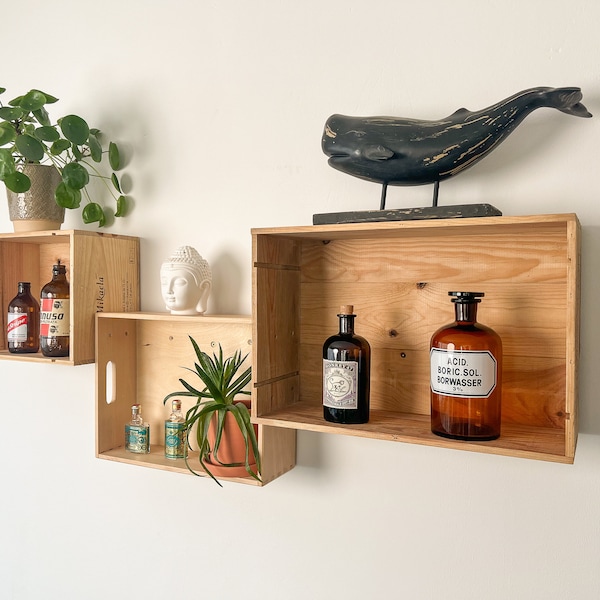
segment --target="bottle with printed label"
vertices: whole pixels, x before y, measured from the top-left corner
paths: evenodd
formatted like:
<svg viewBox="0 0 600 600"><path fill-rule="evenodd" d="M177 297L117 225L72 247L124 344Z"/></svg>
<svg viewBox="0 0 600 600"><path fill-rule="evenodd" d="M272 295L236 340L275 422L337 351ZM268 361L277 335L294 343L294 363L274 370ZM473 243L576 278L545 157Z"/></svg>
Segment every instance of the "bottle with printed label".
<svg viewBox="0 0 600 600"><path fill-rule="evenodd" d="M66 277L66 267L58 261L53 267L53 273L52 280L42 287L41 291L40 314L40 349L45 356L52 357L60 357L69 356L70 332L70 301L69 284Z"/></svg>
<svg viewBox="0 0 600 600"><path fill-rule="evenodd" d="M148 423L144 423L141 413L141 407L139 403L132 406L132 412L131 421L125 425L125 449L134 453L145 454L150 452L150 429Z"/></svg>
<svg viewBox="0 0 600 600"><path fill-rule="evenodd" d="M165 422L165 457L171 459L185 458L187 453L187 440L185 424L185 419L182 413L181 406L181 400L175 398L172 402L172 411L169 417Z"/></svg>
<svg viewBox="0 0 600 600"><path fill-rule="evenodd" d="M326 421L345 424L367 423L369 419L370 397L370 366L371 350L368 341L354 333L355 308L351 305L345 305L340 308L339 319L339 332L326 340L323 346L323 413Z"/></svg>
<svg viewBox="0 0 600 600"><path fill-rule="evenodd" d="M460 440L487 441L500 437L501 421L502 367L502 342L497 333L490 328L477 322L477 307L485 293L478 292L449 292L455 307L455 322L436 331L431 340L430 353L431 421L432 432L443 437Z"/></svg>
<svg viewBox="0 0 600 600"><path fill-rule="evenodd" d="M7 330L7 346L10 353L34 353L38 351L39 347L39 305L35 298L31 295L30 286L30 282L19 282L17 296L11 300L8 307Z"/></svg>

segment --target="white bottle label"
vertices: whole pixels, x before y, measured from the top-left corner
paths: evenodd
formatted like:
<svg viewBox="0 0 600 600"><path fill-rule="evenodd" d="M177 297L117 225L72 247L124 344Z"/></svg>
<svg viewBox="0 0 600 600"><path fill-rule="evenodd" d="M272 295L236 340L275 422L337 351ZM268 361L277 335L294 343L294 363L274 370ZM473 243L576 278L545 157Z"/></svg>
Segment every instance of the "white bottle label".
<svg viewBox="0 0 600 600"><path fill-rule="evenodd" d="M47 337L69 336L70 332L70 316L69 312L70 308L70 300L59 298L43 298L40 302L40 336Z"/></svg>
<svg viewBox="0 0 600 600"><path fill-rule="evenodd" d="M456 350L432 348L430 352L430 381L432 391L439 394L456 397L471 398L486 398L490 396L497 384L497 362L491 351Z"/></svg>
<svg viewBox="0 0 600 600"><path fill-rule="evenodd" d="M357 391L358 375L358 361L334 361L323 359L323 405L330 408L343 409L358 409L358 395Z"/></svg>
<svg viewBox="0 0 600 600"><path fill-rule="evenodd" d="M28 338L27 334L28 324L28 313L8 313L7 326L7 338L9 342L26 342Z"/></svg>

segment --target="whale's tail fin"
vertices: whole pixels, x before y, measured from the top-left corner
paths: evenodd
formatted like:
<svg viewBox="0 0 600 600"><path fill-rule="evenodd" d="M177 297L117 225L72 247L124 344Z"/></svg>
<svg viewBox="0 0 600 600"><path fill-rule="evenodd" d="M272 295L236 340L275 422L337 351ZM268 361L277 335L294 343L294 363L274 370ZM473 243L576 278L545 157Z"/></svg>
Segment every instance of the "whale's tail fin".
<svg viewBox="0 0 600 600"><path fill-rule="evenodd" d="M582 94L580 88L573 87L571 88L558 88L549 90L547 93L548 106L555 108L567 114L575 116L588 118L593 116L581 102Z"/></svg>

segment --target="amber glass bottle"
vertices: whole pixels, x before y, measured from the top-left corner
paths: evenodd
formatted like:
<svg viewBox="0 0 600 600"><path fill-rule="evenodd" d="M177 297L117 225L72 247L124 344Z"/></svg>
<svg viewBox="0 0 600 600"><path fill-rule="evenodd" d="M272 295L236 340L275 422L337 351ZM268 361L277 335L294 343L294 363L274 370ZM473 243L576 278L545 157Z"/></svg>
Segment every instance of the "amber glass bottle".
<svg viewBox="0 0 600 600"><path fill-rule="evenodd" d="M353 305L343 305L338 315L339 321L339 333L328 338L323 345L323 403L324 419L330 422L349 424L366 423L369 419L370 397L370 347L367 341L354 333L354 322Z"/></svg>
<svg viewBox="0 0 600 600"><path fill-rule="evenodd" d="M41 291L40 346L42 353L49 357L63 357L69 355L70 333L70 301L69 284L66 277L66 267L59 262L53 266L53 273L52 280L43 286Z"/></svg>
<svg viewBox="0 0 600 600"><path fill-rule="evenodd" d="M501 416L502 343L500 337L491 329L477 322L477 306L484 294L479 292L449 292L455 305L455 322L436 331L431 340L430 358L431 376L431 429L434 434L453 439L486 441L498 438L500 434Z"/></svg>
<svg viewBox="0 0 600 600"><path fill-rule="evenodd" d="M30 282L19 282L17 296L10 301L8 308L7 331L7 343L9 352L14 353L34 353L38 351L39 347L39 306L37 300L31 295L30 288Z"/></svg>

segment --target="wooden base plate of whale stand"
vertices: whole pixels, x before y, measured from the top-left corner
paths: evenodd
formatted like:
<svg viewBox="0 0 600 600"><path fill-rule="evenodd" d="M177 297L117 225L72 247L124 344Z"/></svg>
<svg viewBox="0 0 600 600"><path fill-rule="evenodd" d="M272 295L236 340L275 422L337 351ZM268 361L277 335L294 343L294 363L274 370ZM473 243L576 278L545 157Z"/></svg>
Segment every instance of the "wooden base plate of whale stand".
<svg viewBox="0 0 600 600"><path fill-rule="evenodd" d="M404 209L376 210L317 214L313 215L313 225L378 222L389 221L441 219L501 216L503 212L489 204L470 204L466 205L434 206Z"/></svg>

